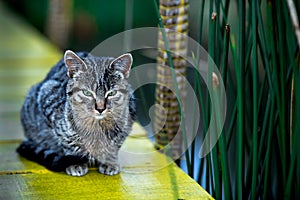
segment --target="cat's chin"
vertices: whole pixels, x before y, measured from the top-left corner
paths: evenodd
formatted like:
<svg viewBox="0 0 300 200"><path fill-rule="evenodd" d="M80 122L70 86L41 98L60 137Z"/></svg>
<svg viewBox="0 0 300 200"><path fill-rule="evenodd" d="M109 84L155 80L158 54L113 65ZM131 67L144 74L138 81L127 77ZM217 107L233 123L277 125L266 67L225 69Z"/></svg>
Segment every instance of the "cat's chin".
<svg viewBox="0 0 300 200"><path fill-rule="evenodd" d="M96 120L100 120L106 117L106 116L102 114L97 114L99 115L95 115L94 117Z"/></svg>

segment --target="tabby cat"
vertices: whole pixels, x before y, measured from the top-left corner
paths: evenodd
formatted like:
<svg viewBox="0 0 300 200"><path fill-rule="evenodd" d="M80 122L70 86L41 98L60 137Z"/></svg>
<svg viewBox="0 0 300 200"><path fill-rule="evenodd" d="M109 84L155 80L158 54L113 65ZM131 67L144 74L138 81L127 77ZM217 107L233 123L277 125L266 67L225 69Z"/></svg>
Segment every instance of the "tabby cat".
<svg viewBox="0 0 300 200"><path fill-rule="evenodd" d="M132 58L131 54L124 54L117 58L107 57L96 57L86 53L75 53L69 50L64 53L64 58L56 65L51 70L43 81L33 86L29 91L21 111L21 119L26 138L17 149L17 152L28 159L38 162L53 171L66 171L67 175L78 176L83 176L88 172L88 168L92 166L97 167L100 173L108 175L114 175L120 172L120 168L118 162L118 151L131 130L135 115L134 97L128 79L132 63Z"/></svg>

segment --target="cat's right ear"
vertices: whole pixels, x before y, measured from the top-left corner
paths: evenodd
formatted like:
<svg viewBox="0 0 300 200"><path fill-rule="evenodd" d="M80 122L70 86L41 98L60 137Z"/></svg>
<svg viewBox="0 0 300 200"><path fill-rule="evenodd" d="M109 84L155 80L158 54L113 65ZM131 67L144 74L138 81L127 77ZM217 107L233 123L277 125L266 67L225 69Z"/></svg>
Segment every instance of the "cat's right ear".
<svg viewBox="0 0 300 200"><path fill-rule="evenodd" d="M67 50L64 55L64 61L66 66L68 70L68 75L71 79L72 78L77 75L75 74L79 71L81 71L85 68L86 68L84 61L72 51L68 50Z"/></svg>

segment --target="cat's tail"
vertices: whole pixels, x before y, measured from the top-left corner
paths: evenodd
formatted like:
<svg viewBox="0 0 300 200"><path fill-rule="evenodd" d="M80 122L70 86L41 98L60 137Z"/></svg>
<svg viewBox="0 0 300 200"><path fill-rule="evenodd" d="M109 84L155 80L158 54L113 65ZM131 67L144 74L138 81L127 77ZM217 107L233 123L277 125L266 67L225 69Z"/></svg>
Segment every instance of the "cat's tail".
<svg viewBox="0 0 300 200"><path fill-rule="evenodd" d="M72 165L76 165L83 164L88 162L88 160L86 157L70 155L66 155L62 156L52 150L44 149L35 144L34 142L29 140L24 140L17 149L17 152L22 156L28 159L29 160L36 162L44 166L48 169L52 171L60 172L61 171L65 171L66 168Z"/></svg>

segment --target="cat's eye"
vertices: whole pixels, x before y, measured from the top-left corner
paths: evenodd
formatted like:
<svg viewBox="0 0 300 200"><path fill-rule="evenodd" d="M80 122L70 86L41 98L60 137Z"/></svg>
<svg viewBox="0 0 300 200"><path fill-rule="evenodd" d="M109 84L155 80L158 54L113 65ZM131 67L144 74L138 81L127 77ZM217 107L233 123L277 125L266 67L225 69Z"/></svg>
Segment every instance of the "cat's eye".
<svg viewBox="0 0 300 200"><path fill-rule="evenodd" d="M109 97L114 96L118 93L117 92L116 90L112 90L108 92L107 95Z"/></svg>
<svg viewBox="0 0 300 200"><path fill-rule="evenodd" d="M86 96L92 96L92 93L90 91L86 90L82 90L83 94Z"/></svg>

